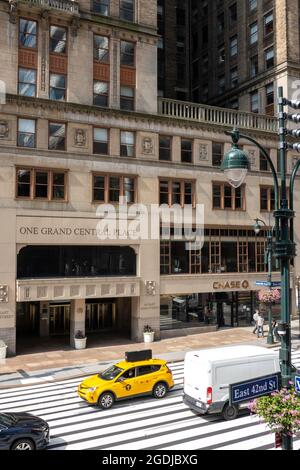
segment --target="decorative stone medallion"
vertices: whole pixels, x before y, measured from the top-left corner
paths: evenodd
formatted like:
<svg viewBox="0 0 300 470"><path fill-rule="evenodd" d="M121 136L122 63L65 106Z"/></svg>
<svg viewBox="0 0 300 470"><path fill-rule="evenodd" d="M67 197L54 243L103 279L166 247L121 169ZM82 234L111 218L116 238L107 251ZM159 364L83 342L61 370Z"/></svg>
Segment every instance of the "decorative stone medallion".
<svg viewBox="0 0 300 470"><path fill-rule="evenodd" d="M146 293L150 296L154 296L156 293L156 282L154 281L145 281Z"/></svg>
<svg viewBox="0 0 300 470"><path fill-rule="evenodd" d="M255 150L249 150L248 152L248 156L251 166L256 166L256 154Z"/></svg>
<svg viewBox="0 0 300 470"><path fill-rule="evenodd" d="M208 161L208 145L204 144L200 144L199 147L199 161Z"/></svg>
<svg viewBox="0 0 300 470"><path fill-rule="evenodd" d="M9 135L9 129L8 122L6 121L0 121L0 138L2 138L3 139L8 137Z"/></svg>
<svg viewBox="0 0 300 470"><path fill-rule="evenodd" d="M74 142L76 146L82 146L80 147L86 146L86 140L87 142L86 134L86 130L82 129L75 129L75 131Z"/></svg>
<svg viewBox="0 0 300 470"><path fill-rule="evenodd" d="M0 302L5 303L9 302L8 301L8 286L6 285L0 285Z"/></svg>
<svg viewBox="0 0 300 470"><path fill-rule="evenodd" d="M154 145L153 140L149 137L144 137L142 143L142 148L143 154L153 154L154 152Z"/></svg>

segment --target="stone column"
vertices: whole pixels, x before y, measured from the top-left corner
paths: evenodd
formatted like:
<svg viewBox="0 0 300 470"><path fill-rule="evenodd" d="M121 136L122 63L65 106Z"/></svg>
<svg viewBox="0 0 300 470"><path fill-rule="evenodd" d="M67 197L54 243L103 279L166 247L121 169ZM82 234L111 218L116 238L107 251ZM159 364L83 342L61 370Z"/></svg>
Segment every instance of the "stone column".
<svg viewBox="0 0 300 470"><path fill-rule="evenodd" d="M70 327L70 344L73 348L75 345L74 336L77 331L81 331L85 336L85 319L86 315L85 304L85 299L78 299L76 300L72 300L71 303Z"/></svg>
<svg viewBox="0 0 300 470"><path fill-rule="evenodd" d="M40 308L39 331L40 337L47 337L49 336L50 324L49 303L50 302L42 302L41 300L40 304Z"/></svg>

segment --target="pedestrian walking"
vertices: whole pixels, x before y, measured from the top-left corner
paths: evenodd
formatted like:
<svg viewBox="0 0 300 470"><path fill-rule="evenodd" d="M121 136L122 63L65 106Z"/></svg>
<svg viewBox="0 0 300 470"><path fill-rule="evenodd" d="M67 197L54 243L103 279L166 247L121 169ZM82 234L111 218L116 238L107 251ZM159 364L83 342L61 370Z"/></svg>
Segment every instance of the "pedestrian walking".
<svg viewBox="0 0 300 470"><path fill-rule="evenodd" d="M255 323L255 327L253 331L253 334L256 334L257 332L257 322L259 315L259 311L260 310L256 309L254 314L253 316L253 320Z"/></svg>
<svg viewBox="0 0 300 470"><path fill-rule="evenodd" d="M257 337L264 337L264 330L263 328L264 324L264 320L263 316L259 313L257 321Z"/></svg>
<svg viewBox="0 0 300 470"><path fill-rule="evenodd" d="M278 325L276 320L273 320L272 323L272 331L274 339L276 342L280 342L280 337L278 333Z"/></svg>
<svg viewBox="0 0 300 470"><path fill-rule="evenodd" d="M204 308L204 320L206 325L209 325L210 311L209 307L207 304Z"/></svg>

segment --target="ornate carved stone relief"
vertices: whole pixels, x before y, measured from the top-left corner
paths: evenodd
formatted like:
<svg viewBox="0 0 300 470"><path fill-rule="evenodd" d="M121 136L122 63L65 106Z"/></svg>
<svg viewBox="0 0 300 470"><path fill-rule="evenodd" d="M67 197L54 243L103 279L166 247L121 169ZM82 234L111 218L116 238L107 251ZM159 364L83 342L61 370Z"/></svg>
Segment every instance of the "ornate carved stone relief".
<svg viewBox="0 0 300 470"><path fill-rule="evenodd" d="M156 295L156 281L145 281L145 283L146 291L147 295L152 296Z"/></svg>
<svg viewBox="0 0 300 470"><path fill-rule="evenodd" d="M77 128L74 132L74 144L77 146L81 147L85 147L87 142L87 132L85 129Z"/></svg>
<svg viewBox="0 0 300 470"><path fill-rule="evenodd" d="M144 137L142 141L142 153L145 154L149 154L153 155L154 153L154 143L152 138L148 137Z"/></svg>
<svg viewBox="0 0 300 470"><path fill-rule="evenodd" d="M8 138L9 134L9 125L7 121L0 121L0 139L4 139Z"/></svg>
<svg viewBox="0 0 300 470"><path fill-rule="evenodd" d="M208 145L206 144L200 144L199 147L199 161L208 161Z"/></svg>

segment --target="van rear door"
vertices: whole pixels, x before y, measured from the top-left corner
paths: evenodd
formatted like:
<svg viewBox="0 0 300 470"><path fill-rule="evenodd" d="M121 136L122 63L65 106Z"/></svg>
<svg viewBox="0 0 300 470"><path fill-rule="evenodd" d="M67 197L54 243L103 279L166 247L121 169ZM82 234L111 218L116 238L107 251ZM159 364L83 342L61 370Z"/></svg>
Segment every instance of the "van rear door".
<svg viewBox="0 0 300 470"><path fill-rule="evenodd" d="M207 397L207 388L211 386L211 373L209 369L209 364L203 357L199 358L196 354L187 353L185 358L184 369L184 392L186 395L204 403L206 403Z"/></svg>

